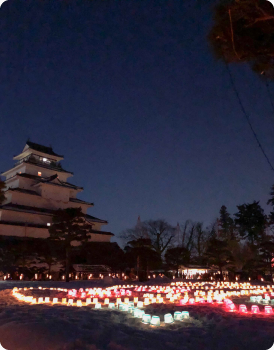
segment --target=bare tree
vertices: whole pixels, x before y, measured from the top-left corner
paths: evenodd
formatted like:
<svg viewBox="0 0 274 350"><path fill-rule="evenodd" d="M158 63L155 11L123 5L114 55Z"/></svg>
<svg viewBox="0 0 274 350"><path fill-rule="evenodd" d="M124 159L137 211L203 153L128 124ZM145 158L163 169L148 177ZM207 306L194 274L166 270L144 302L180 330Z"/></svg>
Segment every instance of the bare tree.
<svg viewBox="0 0 274 350"><path fill-rule="evenodd" d="M170 247L173 242L175 238L175 233L176 229L166 221L161 219L155 220L149 220L143 222L138 218L137 223L134 228L123 231L120 237L126 240L151 239L151 244L153 248L158 254L162 255L165 250Z"/></svg>

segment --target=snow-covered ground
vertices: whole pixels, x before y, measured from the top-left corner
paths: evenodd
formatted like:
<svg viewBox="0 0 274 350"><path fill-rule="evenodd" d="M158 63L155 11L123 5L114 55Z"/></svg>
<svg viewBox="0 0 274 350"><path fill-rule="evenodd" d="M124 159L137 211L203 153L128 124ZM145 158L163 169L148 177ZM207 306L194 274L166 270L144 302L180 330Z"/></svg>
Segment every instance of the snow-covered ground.
<svg viewBox="0 0 274 350"><path fill-rule="evenodd" d="M150 305L145 308L146 313L160 316L162 321L165 313L176 311L189 311L191 317L188 322L177 322L171 325L166 325L156 328L142 324L139 319L134 318L129 314L116 310L95 310L88 306L80 308L57 305L29 305L23 302L19 302L11 295L11 291L14 286L20 287L31 286L55 287L68 288L64 282L0 282L0 342L6 350L85 350L98 350L157 349L203 350L265 350L270 348L274 342L274 316L242 315L238 313L228 313L218 306L212 306L203 304L182 306L159 304ZM104 287L108 286L102 281L78 281L69 283L69 288Z"/></svg>

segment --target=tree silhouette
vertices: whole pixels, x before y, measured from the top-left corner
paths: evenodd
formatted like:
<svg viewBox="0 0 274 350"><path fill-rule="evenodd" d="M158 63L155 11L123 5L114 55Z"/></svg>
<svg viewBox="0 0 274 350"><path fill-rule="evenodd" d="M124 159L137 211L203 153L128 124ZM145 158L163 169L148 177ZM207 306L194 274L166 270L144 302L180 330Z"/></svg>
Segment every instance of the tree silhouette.
<svg viewBox="0 0 274 350"><path fill-rule="evenodd" d="M52 224L49 229L50 238L54 240L61 240L64 244L66 255L66 282L69 282L69 271L71 259L71 246L72 242L77 241L83 242L88 240L89 236L88 234L92 229L92 224L86 221L85 216L82 212L81 208L69 208L65 209L60 209L55 212L52 219Z"/></svg>
<svg viewBox="0 0 274 350"><path fill-rule="evenodd" d="M235 223L237 226L240 236L244 239L248 239L253 246L259 239L264 233L264 231L267 225L267 217L264 213L264 211L259 204L260 203L255 201L250 204L245 204L237 206L238 211L235 215Z"/></svg>
<svg viewBox="0 0 274 350"><path fill-rule="evenodd" d="M256 73L262 74L269 79L274 80L274 10L273 6L269 1L261 0L229 0L220 2L215 8L214 24L210 32L208 37L216 57L228 63L240 62L249 64Z"/></svg>

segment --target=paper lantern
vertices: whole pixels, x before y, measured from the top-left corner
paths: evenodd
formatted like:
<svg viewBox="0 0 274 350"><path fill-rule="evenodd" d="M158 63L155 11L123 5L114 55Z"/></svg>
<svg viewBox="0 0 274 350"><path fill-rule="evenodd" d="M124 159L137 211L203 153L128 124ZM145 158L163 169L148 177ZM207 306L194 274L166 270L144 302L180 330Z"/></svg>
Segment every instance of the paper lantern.
<svg viewBox="0 0 274 350"><path fill-rule="evenodd" d="M182 311L181 316L182 320L185 319L189 319L189 312L187 311Z"/></svg>
<svg viewBox="0 0 274 350"><path fill-rule="evenodd" d="M264 311L265 309L265 314L273 314L273 310L271 306L265 306Z"/></svg>
<svg viewBox="0 0 274 350"><path fill-rule="evenodd" d="M149 305L149 298L144 298L144 305Z"/></svg>
<svg viewBox="0 0 274 350"><path fill-rule="evenodd" d="M68 305L69 306L73 306L73 299L69 299L68 302L67 306Z"/></svg>
<svg viewBox="0 0 274 350"><path fill-rule="evenodd" d="M95 305L95 309L101 309L101 303L96 303Z"/></svg>
<svg viewBox="0 0 274 350"><path fill-rule="evenodd" d="M91 298L86 298L86 305L92 304L91 303Z"/></svg>
<svg viewBox="0 0 274 350"><path fill-rule="evenodd" d="M62 304L66 304L67 302L67 298L62 298Z"/></svg>
<svg viewBox="0 0 274 350"><path fill-rule="evenodd" d="M250 302L256 302L257 301L256 296L251 296L250 298Z"/></svg>
<svg viewBox="0 0 274 350"><path fill-rule="evenodd" d="M138 301L137 303L137 307L140 308L144 307L143 306L143 302L142 301Z"/></svg>
<svg viewBox="0 0 274 350"><path fill-rule="evenodd" d="M258 305L252 305L251 308L251 313L256 314L260 313L260 311Z"/></svg>
<svg viewBox="0 0 274 350"><path fill-rule="evenodd" d="M240 305L239 306L239 312L247 313L247 309L246 305L242 304Z"/></svg>
<svg viewBox="0 0 274 350"><path fill-rule="evenodd" d="M138 301L138 297L134 297L134 303L137 303Z"/></svg>
<svg viewBox="0 0 274 350"><path fill-rule="evenodd" d="M123 310L124 306L124 304L123 303L119 303L118 305L118 309L121 310Z"/></svg>
<svg viewBox="0 0 274 350"><path fill-rule="evenodd" d="M173 323L174 322L173 318L171 314L165 314L164 317L164 322L167 323Z"/></svg>
<svg viewBox="0 0 274 350"><path fill-rule="evenodd" d="M151 320L151 315L149 314L144 314L142 317L142 323L146 324L150 324Z"/></svg>
<svg viewBox="0 0 274 350"><path fill-rule="evenodd" d="M109 303L108 306L109 309L115 309L115 304L113 303Z"/></svg>
<svg viewBox="0 0 274 350"><path fill-rule="evenodd" d="M139 312L142 311L137 308L134 308L133 311L133 317L138 318L139 316Z"/></svg>
<svg viewBox="0 0 274 350"><path fill-rule="evenodd" d="M153 326L160 326L160 317L158 316L152 316L150 324Z"/></svg>
<svg viewBox="0 0 274 350"><path fill-rule="evenodd" d="M78 307L82 307L82 301L81 300L77 300L76 305Z"/></svg>
<svg viewBox="0 0 274 350"><path fill-rule="evenodd" d="M127 304L129 303L129 298L124 298L124 303Z"/></svg>
<svg viewBox="0 0 274 350"><path fill-rule="evenodd" d="M174 314L174 320L177 321L181 321L182 317L182 313L180 311L176 311Z"/></svg>
<svg viewBox="0 0 274 350"><path fill-rule="evenodd" d="M105 298L104 303L106 305L110 304L109 303L109 298Z"/></svg>
<svg viewBox="0 0 274 350"><path fill-rule="evenodd" d="M138 316L137 317L142 319L144 314L145 314L145 311L143 310L139 310Z"/></svg>
<svg viewBox="0 0 274 350"><path fill-rule="evenodd" d="M35 298L32 299L32 304L36 304L37 303L37 299Z"/></svg>
<svg viewBox="0 0 274 350"><path fill-rule="evenodd" d="M98 303L98 298L93 298L93 303L96 304Z"/></svg>
<svg viewBox="0 0 274 350"><path fill-rule="evenodd" d="M53 303L58 303L58 298L53 298Z"/></svg>
<svg viewBox="0 0 274 350"><path fill-rule="evenodd" d="M189 300L189 304L194 304L195 302L194 298L190 298Z"/></svg>
<svg viewBox="0 0 274 350"><path fill-rule="evenodd" d="M45 297L45 301L46 303L50 302L50 298L49 297Z"/></svg>

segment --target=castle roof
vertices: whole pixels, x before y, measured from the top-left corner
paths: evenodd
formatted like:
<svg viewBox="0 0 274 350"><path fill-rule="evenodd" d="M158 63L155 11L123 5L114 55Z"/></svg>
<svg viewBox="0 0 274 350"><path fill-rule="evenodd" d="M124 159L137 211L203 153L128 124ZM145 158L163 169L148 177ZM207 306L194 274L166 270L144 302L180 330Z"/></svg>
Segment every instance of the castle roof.
<svg viewBox="0 0 274 350"><path fill-rule="evenodd" d="M64 181L59 180L57 174L47 177L42 177L40 176L23 173L21 174L15 174L18 176L35 180L38 182L34 185L36 185L40 183L46 183L58 186L60 186L74 189L78 189L82 190L84 188L69 183ZM57 179L58 183L53 183L52 181L54 180Z"/></svg>
<svg viewBox="0 0 274 350"><path fill-rule="evenodd" d="M26 189L23 189L18 187L16 188L9 188L5 191L7 192L8 191L24 193L26 194L33 195L41 197L42 196L38 193L34 191ZM91 205L89 206L94 206L94 203L87 202L76 198L69 198L69 201L72 202L82 204Z"/></svg>
<svg viewBox="0 0 274 350"><path fill-rule="evenodd" d="M63 158L63 155L59 155L55 153L52 149L52 147L50 147L39 144L29 141L25 142L27 143L25 144L29 146L29 148L30 148L39 152Z"/></svg>
<svg viewBox="0 0 274 350"><path fill-rule="evenodd" d="M31 213L33 214L46 215L53 216L56 211L57 210L53 210L44 208L35 207L31 206L20 205L11 203L9 203L0 206L0 210L9 210L23 212ZM87 214L84 214L86 219L91 222L106 223L108 222L100 219Z"/></svg>

